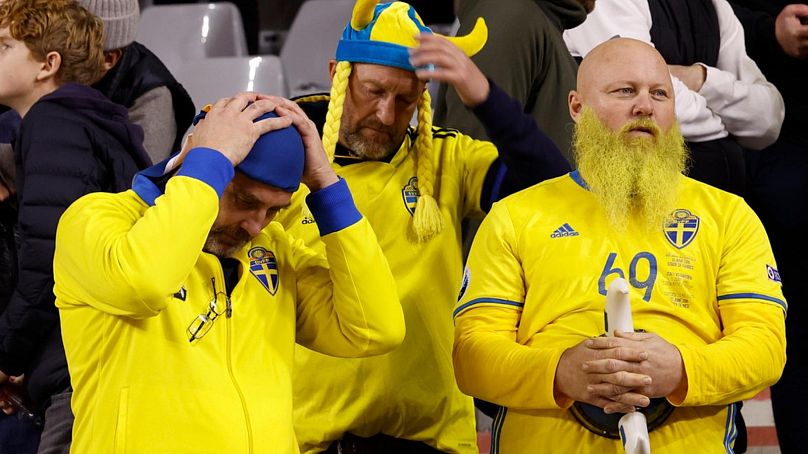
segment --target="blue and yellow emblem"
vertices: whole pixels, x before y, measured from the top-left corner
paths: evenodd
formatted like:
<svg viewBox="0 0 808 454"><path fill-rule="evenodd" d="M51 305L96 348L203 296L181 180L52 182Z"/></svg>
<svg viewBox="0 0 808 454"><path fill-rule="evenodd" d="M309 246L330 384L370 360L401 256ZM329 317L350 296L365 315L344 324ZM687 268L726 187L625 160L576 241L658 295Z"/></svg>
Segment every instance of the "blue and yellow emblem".
<svg viewBox="0 0 808 454"><path fill-rule="evenodd" d="M277 260L274 253L262 247L253 247L248 254L250 261L250 271L262 284L268 291L271 295L275 295L278 289L279 283L279 276Z"/></svg>
<svg viewBox="0 0 808 454"><path fill-rule="evenodd" d="M413 215L415 210L417 201L420 194L418 187L418 181L417 177L412 177L408 182L402 189L402 195L405 206L411 215Z"/></svg>
<svg viewBox="0 0 808 454"><path fill-rule="evenodd" d="M664 233L667 240L678 249L682 249L692 242L698 231L700 223L700 218L689 211L685 209L677 209L671 214L671 218L664 224Z"/></svg>

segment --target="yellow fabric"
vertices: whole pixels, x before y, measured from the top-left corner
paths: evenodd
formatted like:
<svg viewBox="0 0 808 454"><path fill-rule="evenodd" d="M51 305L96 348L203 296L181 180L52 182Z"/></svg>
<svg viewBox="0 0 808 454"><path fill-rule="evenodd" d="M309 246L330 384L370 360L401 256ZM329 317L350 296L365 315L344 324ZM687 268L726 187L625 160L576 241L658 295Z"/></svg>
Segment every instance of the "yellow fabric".
<svg viewBox="0 0 808 454"><path fill-rule="evenodd" d="M777 269L763 227L748 206L740 198L682 176L676 205L699 218L698 231L683 248L675 247L662 230L647 232L629 224L624 234L614 233L592 194L566 175L514 194L494 206L477 233L465 273L466 289L456 307L454 361L459 387L470 394L508 407L495 421L492 453L559 452L622 453L621 442L594 435L582 426L553 397L554 370L563 351L589 337L604 334L605 289L620 271L630 282L634 327L658 334L681 349L688 383L687 396L668 396L673 403L682 405L663 426L650 434L653 453L727 453L734 438L734 407L727 404L751 397L777 380L785 363L784 304L779 282L769 276L766 266Z"/></svg>
<svg viewBox="0 0 808 454"><path fill-rule="evenodd" d="M383 11L378 17L370 33L370 39L374 41L381 41L400 45L406 47L414 48L418 46L418 42L415 37L420 33L419 27L412 20L409 16L410 5L403 2L393 2L390 6ZM421 18L415 13L418 23L423 24Z"/></svg>
<svg viewBox="0 0 808 454"><path fill-rule="evenodd" d="M478 17L471 32L463 36L446 36L444 37L454 44L464 52L468 56L473 56L483 48L488 39L488 30L485 21L482 17Z"/></svg>
<svg viewBox="0 0 808 454"><path fill-rule="evenodd" d="M360 356L388 352L404 337L402 308L390 290L395 286L369 223L363 220L323 238L328 260L285 233L279 224L273 223L234 256L241 262L242 274L232 293L232 318L222 314L205 336L191 344L185 329L200 314L205 313L214 294L211 279L224 291L224 276L218 258L200 251L218 210L219 199L212 188L194 177L174 176L151 208L132 191L115 194L92 194L78 200L64 214L58 228L54 268L56 303L60 312L63 339L73 387L72 408L76 416L71 453L297 453L292 424L292 365L295 340L323 352L343 356ZM251 272L247 251L260 246L275 254L279 279L273 295ZM224 295L219 295L219 311L224 307Z"/></svg>
<svg viewBox="0 0 808 454"><path fill-rule="evenodd" d="M412 138L408 135L390 163L370 161L335 167L339 175L347 181L360 211L366 215L391 266L404 311L407 331L403 344L393 352L378 357L355 360L334 359L299 348L296 353L295 396L296 431L303 453L319 452L347 431L364 437L381 432L398 437L422 441L449 453L477 453L473 400L459 392L454 379L451 362L452 323L451 310L456 297L462 270L460 220L466 216L482 216L479 201L483 180L497 153L492 143L474 140L453 130L434 128L433 136L436 177L435 190L445 223L443 231L427 243L417 243L410 228L411 216L406 198L413 190L416 157L412 153ZM289 232L315 247L322 247L317 238L317 228L303 203L303 194L298 192L293 199L293 206L280 215Z"/></svg>
<svg viewBox="0 0 808 454"><path fill-rule="evenodd" d="M357 30L365 28L372 21L376 5L379 0L357 0L352 11L352 15L350 24L352 28Z"/></svg>

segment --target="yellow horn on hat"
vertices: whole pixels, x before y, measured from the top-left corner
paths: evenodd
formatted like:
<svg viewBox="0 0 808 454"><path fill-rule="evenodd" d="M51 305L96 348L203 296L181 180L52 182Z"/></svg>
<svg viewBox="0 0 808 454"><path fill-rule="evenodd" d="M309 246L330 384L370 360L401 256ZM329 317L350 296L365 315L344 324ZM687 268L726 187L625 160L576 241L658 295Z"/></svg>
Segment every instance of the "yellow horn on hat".
<svg viewBox="0 0 808 454"><path fill-rule="evenodd" d="M375 7L378 1L379 0L357 0L357 1L353 9L351 21L351 27L355 30L362 30L372 21Z"/></svg>
<svg viewBox="0 0 808 454"><path fill-rule="evenodd" d="M471 57L482 49L486 42L488 37L488 31L487 26L483 18L479 17L476 22L474 28L467 35L460 37L445 37L453 43L464 52L467 56Z"/></svg>

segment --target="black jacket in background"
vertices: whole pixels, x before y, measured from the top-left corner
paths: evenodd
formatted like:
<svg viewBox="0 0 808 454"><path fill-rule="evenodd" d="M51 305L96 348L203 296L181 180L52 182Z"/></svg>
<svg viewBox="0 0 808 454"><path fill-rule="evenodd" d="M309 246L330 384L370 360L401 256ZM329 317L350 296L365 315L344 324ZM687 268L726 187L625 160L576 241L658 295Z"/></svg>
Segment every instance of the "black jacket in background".
<svg viewBox="0 0 808 454"><path fill-rule="evenodd" d="M140 96L153 89L164 85L171 93L176 126L176 135L172 149L177 152L180 148L182 137L190 125L196 111L191 98L185 89L173 76L158 57L141 44L136 41L125 47L122 57L115 66L98 82L93 87L105 95L114 102L130 108Z"/></svg>
<svg viewBox="0 0 808 454"><path fill-rule="evenodd" d="M775 36L775 20L782 9L789 4L807 2L795 0L731 0L730 2L745 31L745 42L748 55L754 60L769 82L776 86L784 99L786 115L779 137L808 148L808 129L805 124L808 117L808 92L805 88L808 71L808 59L798 59L788 56L780 47Z"/></svg>
<svg viewBox="0 0 808 454"><path fill-rule="evenodd" d="M142 130L129 122L126 108L114 103L92 88L68 83L37 101L22 120L19 137L15 145L19 210L17 247L19 268L18 282L5 311L0 318L0 370L10 375L27 374L29 393L38 405L46 404L50 396L67 388L69 381L59 328L58 312L54 304L52 267L56 229L60 216L73 201L88 193L102 191L118 192L128 188L135 173L151 164L142 146Z"/></svg>
<svg viewBox="0 0 808 454"><path fill-rule="evenodd" d="M0 202L0 315L4 312L16 284L17 276L16 242L14 236L14 229L17 220L16 197L12 196ZM15 141L20 121L19 117L15 112L4 106L0 105L0 144L11 144ZM9 187L13 186L13 162L7 162L6 156L0 156L0 184Z"/></svg>

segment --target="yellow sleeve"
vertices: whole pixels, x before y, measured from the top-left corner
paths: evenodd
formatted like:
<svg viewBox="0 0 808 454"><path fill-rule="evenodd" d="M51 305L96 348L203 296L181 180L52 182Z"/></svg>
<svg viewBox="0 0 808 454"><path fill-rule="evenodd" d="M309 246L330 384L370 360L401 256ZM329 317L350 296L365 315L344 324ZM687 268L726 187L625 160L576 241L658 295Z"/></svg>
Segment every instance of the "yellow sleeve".
<svg viewBox="0 0 808 454"><path fill-rule="evenodd" d="M325 257L316 253L297 239L294 244L298 294L297 317L297 340L300 344L325 354L342 357L356 357L382 354L391 351L403 341L405 330L405 322L394 279L373 230L367 220L356 211L344 180L339 181L341 202L333 199L328 202L329 211L342 202L351 206L343 206L343 211L354 211L359 219L322 236L325 247ZM318 227L322 229L326 223L318 216Z"/></svg>
<svg viewBox="0 0 808 454"><path fill-rule="evenodd" d="M118 194L97 193L84 196L72 204L61 218L57 230L54 263L55 293L59 308L82 305L89 305L103 312L136 318L144 318L157 315L168 303L192 270L201 252L210 229L218 213L219 195L212 185L195 177L178 175L171 178L166 185L165 194L155 198L153 206L148 206L132 189ZM202 172L207 174L215 173L222 190L234 173L231 166ZM189 169L194 167L194 150L186 157ZM200 167L210 160L201 159Z"/></svg>
<svg viewBox="0 0 808 454"><path fill-rule="evenodd" d="M668 397L673 404L686 406L711 405L723 405L750 398L779 379L785 363L785 311L787 307L781 291L779 275L767 237L762 225L750 208L739 199L726 223L725 241L720 261L717 286L717 304L723 327L723 337L715 343L704 345L677 345L682 355L687 377L687 389Z"/></svg>
<svg viewBox="0 0 808 454"><path fill-rule="evenodd" d="M455 338L453 356L456 377L459 387L464 393L511 408L541 409L560 408L553 395L555 372L561 354L567 349L550 346L530 347L519 343L517 335L525 299L525 283L514 228L506 207L498 202L485 218L475 238L469 257L460 298L455 310ZM571 403L562 401L561 405L567 406Z"/></svg>
<svg viewBox="0 0 808 454"><path fill-rule="evenodd" d="M460 183L463 195L462 204L462 217L475 217L480 218L485 214L480 205L483 184L490 167L499 154L495 145L490 142L475 139L457 132L456 137L443 139L451 141L456 150L457 158L461 162L455 167L460 169Z"/></svg>

